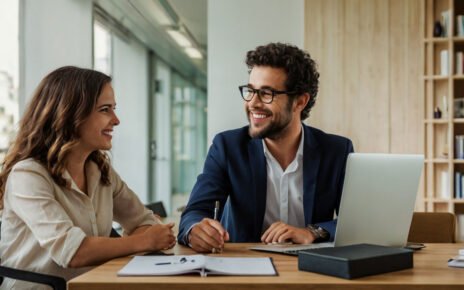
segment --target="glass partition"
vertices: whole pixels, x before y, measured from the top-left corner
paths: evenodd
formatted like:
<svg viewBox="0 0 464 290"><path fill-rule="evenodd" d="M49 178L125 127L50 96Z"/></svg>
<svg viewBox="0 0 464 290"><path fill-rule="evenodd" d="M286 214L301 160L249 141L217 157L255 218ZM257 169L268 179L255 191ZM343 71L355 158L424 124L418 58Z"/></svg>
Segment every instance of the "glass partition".
<svg viewBox="0 0 464 290"><path fill-rule="evenodd" d="M190 192L196 180L198 174L201 172L206 153L206 93L177 74L173 72L172 81L172 153L172 201L173 213L186 204L188 200Z"/></svg>

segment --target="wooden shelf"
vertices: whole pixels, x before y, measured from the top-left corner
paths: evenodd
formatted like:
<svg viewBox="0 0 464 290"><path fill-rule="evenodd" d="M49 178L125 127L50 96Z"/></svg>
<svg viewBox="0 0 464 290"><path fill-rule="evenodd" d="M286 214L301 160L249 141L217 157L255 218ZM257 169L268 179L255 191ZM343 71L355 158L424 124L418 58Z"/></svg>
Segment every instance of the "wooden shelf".
<svg viewBox="0 0 464 290"><path fill-rule="evenodd" d="M424 112L423 121L425 134L424 139L424 152L433 157L425 160L424 181L424 188L421 201L426 211L447 211L454 212L458 210L457 214L461 214L464 207L464 199L454 199L456 187L456 172L464 173L464 159L455 159L453 155L446 158L435 157L446 149L452 155L455 148L455 136L464 134L464 127L459 124L464 124L464 118L453 118L454 103L456 98L464 97L464 74L453 74L457 71L456 64L456 56L458 51L464 51L464 37L456 36L457 15L464 15L464 6L463 0L424 0L424 28L423 49L425 62L423 75L424 85ZM442 12L450 11L449 31L450 37L432 37L435 22L441 20ZM434 108L439 107L443 112L443 96L445 96L450 114L447 118L437 119L431 118ZM442 50L447 50L448 59L447 59L449 75L439 75L442 62ZM442 198L441 194L444 182L450 193L450 198ZM464 191L464 184L460 190Z"/></svg>
<svg viewBox="0 0 464 290"><path fill-rule="evenodd" d="M425 123L436 124L446 124L446 126L449 122L449 120L447 119L425 119L424 121ZM458 120L463 120L464 123L464 119L455 119Z"/></svg>
<svg viewBox="0 0 464 290"><path fill-rule="evenodd" d="M452 200L448 199L438 198L432 198L428 197L430 198L426 198L423 200L427 202L438 203L448 203Z"/></svg>
<svg viewBox="0 0 464 290"><path fill-rule="evenodd" d="M434 159L426 159L425 162L428 163L448 163L451 161L448 159L441 158L438 158Z"/></svg>
<svg viewBox="0 0 464 290"><path fill-rule="evenodd" d="M445 43L451 41L451 38L447 37L435 37L431 38L425 38L424 41L426 43Z"/></svg>
<svg viewBox="0 0 464 290"><path fill-rule="evenodd" d="M426 80L431 80L442 81L449 80L449 76L437 75L431 75L429 76L424 76L423 78Z"/></svg>
<svg viewBox="0 0 464 290"><path fill-rule="evenodd" d="M460 80L464 80L464 74L462 75L429 75L423 76L423 79L426 80L443 81L448 81L449 79Z"/></svg>

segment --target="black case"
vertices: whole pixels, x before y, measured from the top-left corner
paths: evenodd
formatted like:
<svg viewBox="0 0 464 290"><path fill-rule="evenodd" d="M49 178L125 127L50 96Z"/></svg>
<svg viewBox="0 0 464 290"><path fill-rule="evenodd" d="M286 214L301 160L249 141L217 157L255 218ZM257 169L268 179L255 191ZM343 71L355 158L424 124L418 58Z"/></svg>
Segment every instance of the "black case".
<svg viewBox="0 0 464 290"><path fill-rule="evenodd" d="M407 269L413 267L413 251L407 249L368 244L356 244L347 246L313 249L300 251L298 255L298 269L307 271L350 279L371 275Z"/></svg>

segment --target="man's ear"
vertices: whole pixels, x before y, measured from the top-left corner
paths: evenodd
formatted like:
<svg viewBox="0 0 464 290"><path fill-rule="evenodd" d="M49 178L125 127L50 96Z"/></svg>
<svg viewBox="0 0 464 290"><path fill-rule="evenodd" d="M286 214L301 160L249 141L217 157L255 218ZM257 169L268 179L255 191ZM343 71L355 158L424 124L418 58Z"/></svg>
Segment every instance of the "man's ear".
<svg viewBox="0 0 464 290"><path fill-rule="evenodd" d="M309 93L305 92L307 93L302 94L296 98L295 103L295 109L296 109L301 112L306 106L310 100L310 96Z"/></svg>

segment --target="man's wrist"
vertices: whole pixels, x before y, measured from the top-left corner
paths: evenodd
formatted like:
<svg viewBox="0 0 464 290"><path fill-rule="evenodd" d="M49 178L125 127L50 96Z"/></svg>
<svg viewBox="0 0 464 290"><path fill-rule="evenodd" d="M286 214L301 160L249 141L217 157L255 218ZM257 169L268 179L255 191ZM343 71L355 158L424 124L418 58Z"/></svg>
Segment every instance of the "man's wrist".
<svg viewBox="0 0 464 290"><path fill-rule="evenodd" d="M330 238L330 233L321 227L317 225L313 224L308 224L306 227L307 230L313 235L314 239L313 243L314 242L321 242L328 241Z"/></svg>
<svg viewBox="0 0 464 290"><path fill-rule="evenodd" d="M190 241L190 232L188 232L187 237L186 241L187 239L187 243L188 247L192 248L192 245Z"/></svg>
<svg viewBox="0 0 464 290"><path fill-rule="evenodd" d="M192 247L190 239L190 235L193 228L195 226L199 223L197 222L190 226L191 227L187 230L185 235L184 236L184 244L190 247L191 249Z"/></svg>

